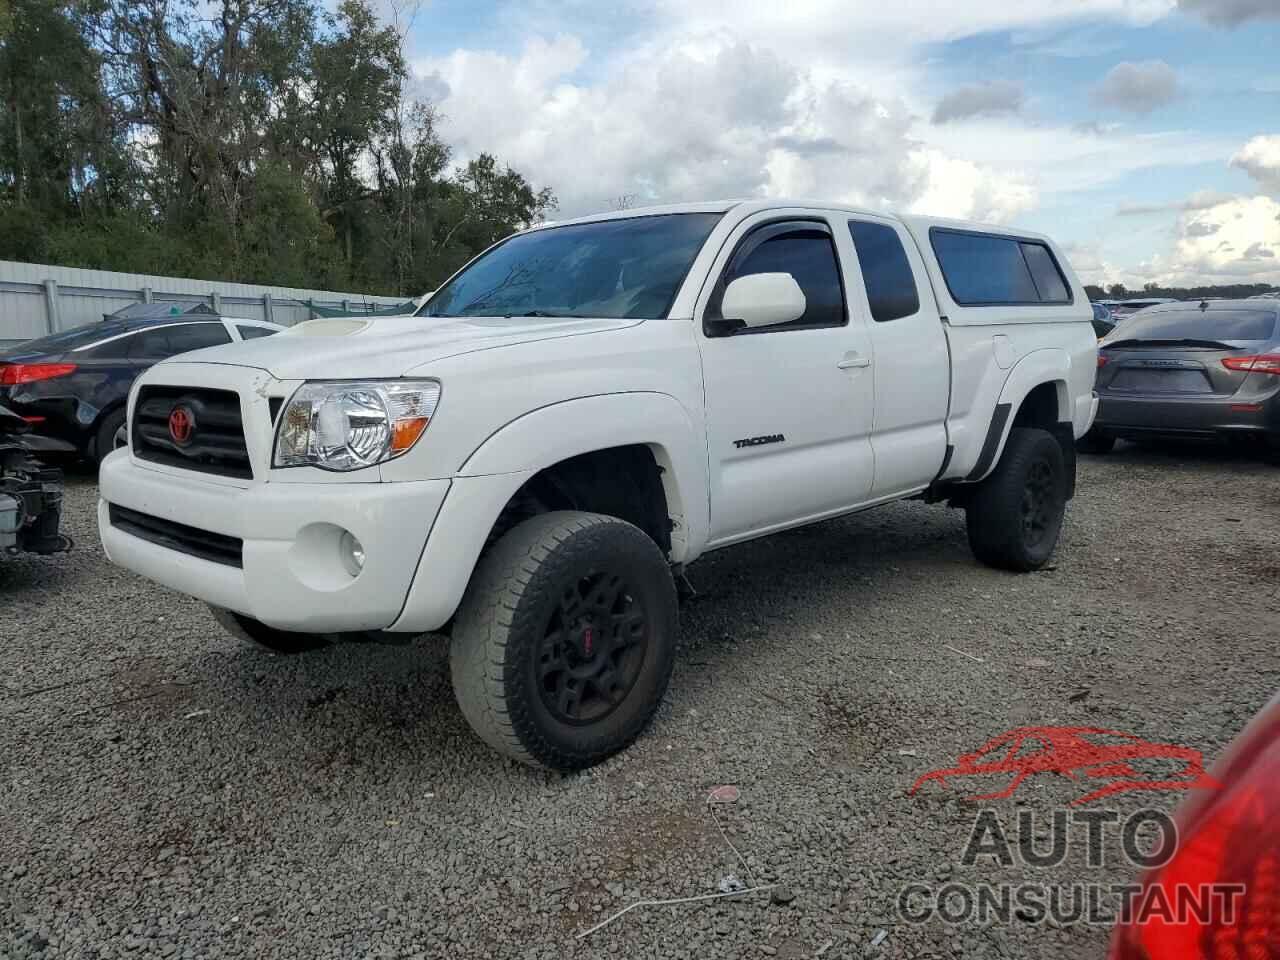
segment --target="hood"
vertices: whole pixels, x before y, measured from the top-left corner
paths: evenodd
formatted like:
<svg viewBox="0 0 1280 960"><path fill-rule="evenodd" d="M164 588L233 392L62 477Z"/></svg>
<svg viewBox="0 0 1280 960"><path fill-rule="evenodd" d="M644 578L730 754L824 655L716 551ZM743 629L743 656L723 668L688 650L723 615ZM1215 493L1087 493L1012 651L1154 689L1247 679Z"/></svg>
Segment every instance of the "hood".
<svg viewBox="0 0 1280 960"><path fill-rule="evenodd" d="M393 316L389 317L319 319L305 322L276 335L185 353L161 364L188 362L228 364L263 369L282 380L311 379L392 378L402 376L416 368L451 356L518 344L623 329L644 321L628 319L585 319Z"/></svg>

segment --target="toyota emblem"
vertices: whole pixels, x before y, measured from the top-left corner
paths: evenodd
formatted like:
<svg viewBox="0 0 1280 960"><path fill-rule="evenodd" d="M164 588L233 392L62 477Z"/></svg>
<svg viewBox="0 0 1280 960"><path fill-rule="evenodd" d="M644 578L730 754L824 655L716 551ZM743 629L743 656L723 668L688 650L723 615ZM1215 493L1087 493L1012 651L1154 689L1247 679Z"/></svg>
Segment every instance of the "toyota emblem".
<svg viewBox="0 0 1280 960"><path fill-rule="evenodd" d="M190 444L193 436L196 424L194 414L190 407L183 405L173 407L168 420L168 428L171 439L177 446L184 447Z"/></svg>

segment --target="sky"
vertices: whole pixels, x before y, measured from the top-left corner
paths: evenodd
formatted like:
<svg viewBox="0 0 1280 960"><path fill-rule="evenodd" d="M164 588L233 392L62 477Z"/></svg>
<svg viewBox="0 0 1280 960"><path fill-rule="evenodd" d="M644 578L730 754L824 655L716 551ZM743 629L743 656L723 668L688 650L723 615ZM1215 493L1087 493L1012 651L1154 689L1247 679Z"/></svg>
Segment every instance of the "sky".
<svg viewBox="0 0 1280 960"><path fill-rule="evenodd" d="M418 94L435 102L458 162L486 150L558 196L556 219L613 209L624 196L633 205L701 199L800 197L1010 224L1048 233L1061 243L1085 283L1280 283L1280 0L648 0L425 0L410 19L411 0L382 0L389 18L397 6Z"/></svg>

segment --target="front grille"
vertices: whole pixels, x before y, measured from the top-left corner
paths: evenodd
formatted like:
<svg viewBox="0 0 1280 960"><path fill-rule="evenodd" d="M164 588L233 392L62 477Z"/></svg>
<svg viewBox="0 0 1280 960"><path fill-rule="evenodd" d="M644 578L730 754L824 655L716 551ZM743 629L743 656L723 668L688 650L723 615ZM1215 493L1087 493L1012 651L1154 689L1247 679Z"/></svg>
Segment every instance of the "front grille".
<svg viewBox="0 0 1280 960"><path fill-rule="evenodd" d="M141 389L136 404L131 435L134 455L141 459L176 467L235 478L252 479L253 475L244 435L239 396L234 391L168 386L146 386ZM171 429L170 417L181 406L193 424L182 445L177 442Z"/></svg>
<svg viewBox="0 0 1280 960"><path fill-rule="evenodd" d="M111 526L139 538L204 560L238 568L242 567L243 542L240 538L214 533L119 506L110 503L108 513Z"/></svg>

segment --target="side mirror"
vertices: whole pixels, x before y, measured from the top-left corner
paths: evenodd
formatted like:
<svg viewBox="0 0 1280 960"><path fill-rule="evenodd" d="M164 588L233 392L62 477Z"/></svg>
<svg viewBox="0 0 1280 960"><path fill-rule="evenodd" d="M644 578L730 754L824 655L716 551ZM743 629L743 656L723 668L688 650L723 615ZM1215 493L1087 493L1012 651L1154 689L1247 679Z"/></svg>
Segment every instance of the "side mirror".
<svg viewBox="0 0 1280 960"><path fill-rule="evenodd" d="M789 323L803 316L807 307L805 295L790 273L762 273L737 278L728 285L722 298L721 315L725 320L737 320L752 328Z"/></svg>

